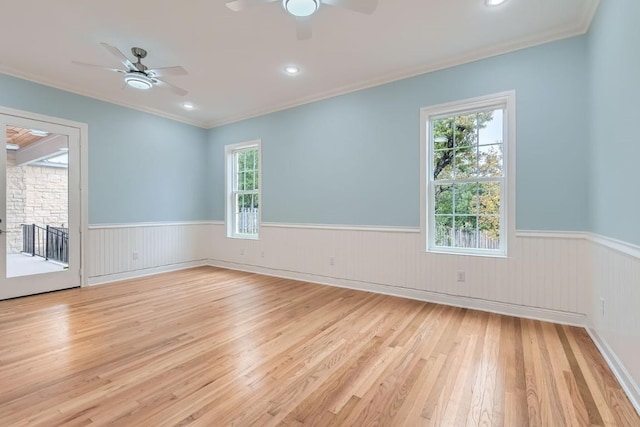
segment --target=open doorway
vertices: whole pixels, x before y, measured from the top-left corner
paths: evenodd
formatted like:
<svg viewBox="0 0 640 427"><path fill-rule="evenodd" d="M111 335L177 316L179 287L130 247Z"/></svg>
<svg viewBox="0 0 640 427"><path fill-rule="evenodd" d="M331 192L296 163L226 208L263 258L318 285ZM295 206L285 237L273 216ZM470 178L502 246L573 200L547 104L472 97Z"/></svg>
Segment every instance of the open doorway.
<svg viewBox="0 0 640 427"><path fill-rule="evenodd" d="M69 186L68 179L69 157L69 144L67 135L54 134L38 129L28 129L15 126L6 126L7 205L6 212L7 277L15 277L59 271L68 268L69 256L69 209L68 202Z"/></svg>
<svg viewBox="0 0 640 427"><path fill-rule="evenodd" d="M0 156L0 299L4 299L80 286L82 280L81 251L82 204L81 199L81 141L87 130L87 125L0 107L0 138L5 145L5 155Z"/></svg>

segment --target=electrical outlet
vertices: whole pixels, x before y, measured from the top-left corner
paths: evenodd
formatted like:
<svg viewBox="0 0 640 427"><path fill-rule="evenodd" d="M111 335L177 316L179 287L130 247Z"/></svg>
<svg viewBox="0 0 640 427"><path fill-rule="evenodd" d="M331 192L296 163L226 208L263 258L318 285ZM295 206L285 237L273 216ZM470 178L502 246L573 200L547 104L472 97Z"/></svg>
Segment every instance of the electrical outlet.
<svg viewBox="0 0 640 427"><path fill-rule="evenodd" d="M604 298L600 298L601 312L602 317L606 316L605 315L605 302Z"/></svg>
<svg viewBox="0 0 640 427"><path fill-rule="evenodd" d="M245 251L243 247L241 250L240 248L240 255L244 255L245 253Z"/></svg>
<svg viewBox="0 0 640 427"><path fill-rule="evenodd" d="M458 272L457 273L457 282L465 282L466 280L466 275L464 271L460 271Z"/></svg>
<svg viewBox="0 0 640 427"><path fill-rule="evenodd" d="M335 265L335 261L334 257L330 257L329 260L329 265L331 265L331 266Z"/></svg>
<svg viewBox="0 0 640 427"><path fill-rule="evenodd" d="M263 251L261 251L261 258L264 258L265 256L265 252Z"/></svg>
<svg viewBox="0 0 640 427"><path fill-rule="evenodd" d="M134 261L139 259L139 255L137 251L134 251L132 254L132 258Z"/></svg>

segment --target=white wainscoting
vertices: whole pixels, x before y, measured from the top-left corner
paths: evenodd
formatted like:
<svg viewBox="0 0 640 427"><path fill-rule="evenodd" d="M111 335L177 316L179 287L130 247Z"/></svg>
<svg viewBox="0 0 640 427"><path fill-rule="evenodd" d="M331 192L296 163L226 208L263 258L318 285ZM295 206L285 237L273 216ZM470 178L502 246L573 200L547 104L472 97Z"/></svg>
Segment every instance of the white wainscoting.
<svg viewBox="0 0 640 427"><path fill-rule="evenodd" d="M86 258L88 262L88 284L105 283L135 277L207 264L209 239L212 223L204 222L187 222L183 223L146 223L90 226Z"/></svg>
<svg viewBox="0 0 640 427"><path fill-rule="evenodd" d="M389 229L262 224L259 240L227 239L224 224L212 224L212 241L209 257L214 265L294 278L316 282L368 290L528 317L533 317L565 323L584 325L587 299L586 271L579 267L587 257L583 233L521 233L507 258L486 257L425 253L418 229ZM466 282L457 282L457 272L465 272Z"/></svg>
<svg viewBox="0 0 640 427"><path fill-rule="evenodd" d="M640 411L640 247L599 236L590 235L588 245L591 258L591 286L587 309L587 314L589 321L588 329L594 341L618 378L639 413ZM604 300L604 312L601 308Z"/></svg>

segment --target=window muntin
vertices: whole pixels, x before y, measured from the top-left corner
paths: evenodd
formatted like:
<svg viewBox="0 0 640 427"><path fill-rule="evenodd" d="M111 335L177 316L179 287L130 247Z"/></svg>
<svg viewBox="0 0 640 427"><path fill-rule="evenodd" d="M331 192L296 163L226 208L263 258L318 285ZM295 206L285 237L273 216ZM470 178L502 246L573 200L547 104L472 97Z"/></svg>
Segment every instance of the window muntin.
<svg viewBox="0 0 640 427"><path fill-rule="evenodd" d="M248 238L257 238L259 233L260 219L260 142L245 143L227 147L228 198L228 206L227 221L229 237Z"/></svg>
<svg viewBox="0 0 640 427"><path fill-rule="evenodd" d="M426 125L427 167L427 250L470 254L506 255L507 155L508 138L507 125L507 100L488 99L481 103L475 102L461 103L439 111L437 107L422 115Z"/></svg>

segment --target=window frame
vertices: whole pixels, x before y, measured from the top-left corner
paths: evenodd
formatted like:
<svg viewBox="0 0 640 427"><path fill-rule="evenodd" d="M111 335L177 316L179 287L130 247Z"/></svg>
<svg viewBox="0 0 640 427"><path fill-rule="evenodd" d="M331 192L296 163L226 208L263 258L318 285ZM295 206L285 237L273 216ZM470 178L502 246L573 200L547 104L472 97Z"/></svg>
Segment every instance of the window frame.
<svg viewBox="0 0 640 427"><path fill-rule="evenodd" d="M259 240L262 210L261 206L262 200L262 164L261 160L262 156L261 139L227 145L225 147L225 187L226 191L225 204L225 222L227 230L227 237L237 239ZM236 152L257 148L257 159L258 187L257 192L259 203L258 207L257 230L256 234L252 234L238 233L235 221L236 201L237 184L236 179L237 175L235 157Z"/></svg>
<svg viewBox="0 0 640 427"><path fill-rule="evenodd" d="M514 246L515 232L515 180L516 110L515 91L508 91L500 93L442 104L421 108L420 112L421 128L420 156L421 182L421 241L426 243L424 248L425 252L492 257L507 257L509 248ZM501 185L500 216L500 249L461 248L435 245L435 181L433 177L434 144L433 131L433 121L442 118L488 110L504 108L503 121L503 177L499 178ZM485 178L472 179L473 182L483 182ZM497 181L493 178L487 181Z"/></svg>

